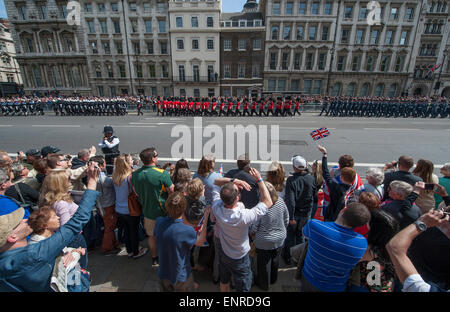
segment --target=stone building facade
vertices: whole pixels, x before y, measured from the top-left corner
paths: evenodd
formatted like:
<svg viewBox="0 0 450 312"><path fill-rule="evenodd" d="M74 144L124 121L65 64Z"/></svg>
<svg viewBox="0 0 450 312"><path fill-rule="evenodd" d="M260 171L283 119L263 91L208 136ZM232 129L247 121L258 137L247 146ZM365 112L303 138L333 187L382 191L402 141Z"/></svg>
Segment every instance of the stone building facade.
<svg viewBox="0 0 450 312"><path fill-rule="evenodd" d="M264 16L259 10L256 0L248 0L244 7L243 11L239 13L222 13L221 18L220 49L221 77L221 94L227 97L232 96L243 96L254 97L261 96L263 88L264 50L265 35Z"/></svg>
<svg viewBox="0 0 450 312"><path fill-rule="evenodd" d="M221 0L200 0L196 1L182 0L169 0L170 37L171 43L174 96L201 97L220 95L219 77L220 69L220 14L222 5Z"/></svg>
<svg viewBox="0 0 450 312"><path fill-rule="evenodd" d="M23 84L22 78L20 73L20 69L16 59L16 53L14 43L11 34L8 20L0 19L0 82L13 82L19 85Z"/></svg>
<svg viewBox="0 0 450 312"><path fill-rule="evenodd" d="M439 13L423 13L427 0L402 1L398 0L386 1L379 1L381 12L379 24L369 25L368 20L370 10L367 5L369 1L291 0L260 0L266 17L266 54L264 74L264 88L269 91L298 91L308 94L324 94L358 96L398 96L405 93L426 95L427 86L418 92L413 90L417 79L413 77L416 63L423 61L418 56L421 39L430 40L430 34L424 34L426 15L441 16L440 21L442 36L434 35L434 42L439 42L440 52L444 51L448 40L448 10L441 4ZM438 55L435 60L430 60L429 64L437 62L444 57ZM444 81L441 85L442 90L448 84ZM448 79L444 73L441 80Z"/></svg>

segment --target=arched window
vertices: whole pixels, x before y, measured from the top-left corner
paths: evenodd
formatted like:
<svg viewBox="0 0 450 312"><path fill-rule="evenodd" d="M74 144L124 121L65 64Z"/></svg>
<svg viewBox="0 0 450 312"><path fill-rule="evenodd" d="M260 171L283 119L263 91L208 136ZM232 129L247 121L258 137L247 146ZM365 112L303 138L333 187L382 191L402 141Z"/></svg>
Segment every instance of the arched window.
<svg viewBox="0 0 450 312"><path fill-rule="evenodd" d="M380 83L376 86L375 92L375 96L379 97L382 96L383 96L384 90L384 84Z"/></svg>
<svg viewBox="0 0 450 312"><path fill-rule="evenodd" d="M340 96L342 91L342 84L338 82L334 84L333 89L333 96Z"/></svg>
<svg viewBox="0 0 450 312"><path fill-rule="evenodd" d="M353 83L351 83L347 86L346 95L347 96L351 96L351 97L355 96L356 84L352 82Z"/></svg>
<svg viewBox="0 0 450 312"><path fill-rule="evenodd" d="M442 7L441 12L444 13L447 11L447 4L445 1Z"/></svg>
<svg viewBox="0 0 450 312"><path fill-rule="evenodd" d="M395 84L391 84L389 91L389 95L387 96L391 97L395 97L396 96L397 88L397 84L393 83Z"/></svg>
<svg viewBox="0 0 450 312"><path fill-rule="evenodd" d="M361 88L360 92L360 96L363 97L368 96L369 87L369 83L364 83Z"/></svg>

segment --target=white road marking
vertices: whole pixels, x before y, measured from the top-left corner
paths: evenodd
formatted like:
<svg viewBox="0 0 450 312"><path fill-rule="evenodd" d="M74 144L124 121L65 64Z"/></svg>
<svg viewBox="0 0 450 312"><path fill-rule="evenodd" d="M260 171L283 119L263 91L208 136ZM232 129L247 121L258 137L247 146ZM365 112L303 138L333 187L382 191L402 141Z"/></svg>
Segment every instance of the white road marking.
<svg viewBox="0 0 450 312"><path fill-rule="evenodd" d="M0 127L12 127L15 125L0 125Z"/></svg>
<svg viewBox="0 0 450 312"><path fill-rule="evenodd" d="M158 126L154 125L130 125L126 126L114 126L114 128L155 128Z"/></svg>
<svg viewBox="0 0 450 312"><path fill-rule="evenodd" d="M79 125L32 125L32 127L57 127L74 128L78 128L82 126Z"/></svg>
<svg viewBox="0 0 450 312"><path fill-rule="evenodd" d="M168 125L177 124L175 123L140 123L132 122L128 124L133 125Z"/></svg>
<svg viewBox="0 0 450 312"><path fill-rule="evenodd" d="M413 129L397 128L364 128L364 130L373 130L390 131L421 131L424 129Z"/></svg>

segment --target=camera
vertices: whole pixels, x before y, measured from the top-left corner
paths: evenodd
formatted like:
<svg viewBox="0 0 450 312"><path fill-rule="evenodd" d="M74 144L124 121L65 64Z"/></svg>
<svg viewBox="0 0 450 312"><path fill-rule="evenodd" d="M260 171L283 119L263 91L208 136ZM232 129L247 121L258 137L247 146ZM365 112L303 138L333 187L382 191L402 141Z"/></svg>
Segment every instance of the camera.
<svg viewBox="0 0 450 312"><path fill-rule="evenodd" d="M425 190L434 190L435 184L431 183L426 183L425 186Z"/></svg>

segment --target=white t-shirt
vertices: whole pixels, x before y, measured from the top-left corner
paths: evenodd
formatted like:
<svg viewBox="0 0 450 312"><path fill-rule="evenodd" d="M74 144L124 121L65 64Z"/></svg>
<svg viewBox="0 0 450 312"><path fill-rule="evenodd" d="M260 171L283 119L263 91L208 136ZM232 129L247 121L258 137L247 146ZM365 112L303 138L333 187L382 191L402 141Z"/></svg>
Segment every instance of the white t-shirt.
<svg viewBox="0 0 450 312"><path fill-rule="evenodd" d="M429 292L431 287L430 285L425 282L419 274L414 274L407 277L403 285L402 293L403 292Z"/></svg>

